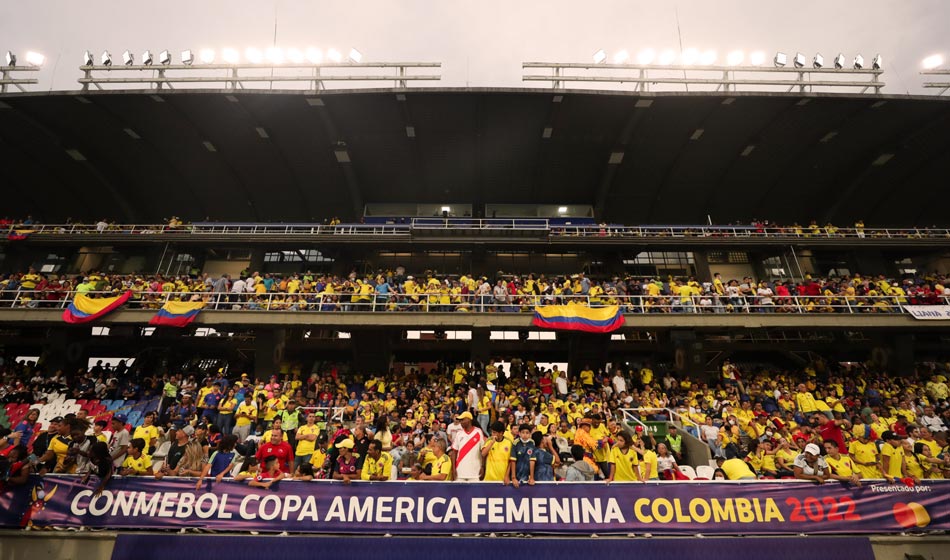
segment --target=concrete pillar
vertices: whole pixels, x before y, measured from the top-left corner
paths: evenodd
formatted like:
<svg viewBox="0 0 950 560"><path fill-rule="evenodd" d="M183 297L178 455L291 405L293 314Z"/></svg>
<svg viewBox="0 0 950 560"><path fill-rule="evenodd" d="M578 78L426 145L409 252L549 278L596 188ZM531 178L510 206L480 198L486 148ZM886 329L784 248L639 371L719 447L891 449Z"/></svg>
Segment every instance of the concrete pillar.
<svg viewBox="0 0 950 560"><path fill-rule="evenodd" d="M471 354L470 358L472 362L478 362L485 365L491 358L490 333L491 329L472 329Z"/></svg>
<svg viewBox="0 0 950 560"><path fill-rule="evenodd" d="M279 371L280 364L284 359L284 350L286 346L287 333L285 329L272 329L260 328L255 331L254 356L254 376L258 379L262 379Z"/></svg>
<svg viewBox="0 0 950 560"><path fill-rule="evenodd" d="M558 343L562 338L566 339L568 350L568 371L570 379L576 377L587 364L595 371L605 367L608 357L608 345L610 338L610 334L572 333L558 333Z"/></svg>
<svg viewBox="0 0 950 560"><path fill-rule="evenodd" d="M264 266L264 259L267 248L259 247L252 248L250 261L248 267L252 274L255 272L261 272Z"/></svg>
<svg viewBox="0 0 950 560"><path fill-rule="evenodd" d="M706 251L693 251L695 271L695 276L699 282L710 281L712 280L712 273L710 270L708 261Z"/></svg>
<svg viewBox="0 0 950 560"><path fill-rule="evenodd" d="M372 329L368 330L352 330L353 365L355 371L364 374L388 373L392 360L392 349L395 332L383 329Z"/></svg>

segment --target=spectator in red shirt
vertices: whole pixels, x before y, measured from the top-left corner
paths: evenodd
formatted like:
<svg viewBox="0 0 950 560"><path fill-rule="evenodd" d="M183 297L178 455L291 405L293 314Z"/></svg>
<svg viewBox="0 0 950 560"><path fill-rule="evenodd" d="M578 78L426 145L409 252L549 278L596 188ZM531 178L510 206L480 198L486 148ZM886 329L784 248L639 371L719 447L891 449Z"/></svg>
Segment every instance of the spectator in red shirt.
<svg viewBox="0 0 950 560"><path fill-rule="evenodd" d="M283 432L279 429L275 429L270 432L270 441L261 445L256 454L256 458L261 465L265 464L265 459L270 456L276 457L280 471L286 474L292 474L290 469L294 457L294 453L289 443L283 440Z"/></svg>
<svg viewBox="0 0 950 560"><path fill-rule="evenodd" d="M818 427L820 435L823 441L835 441L838 445L838 449L847 449L844 443L844 438L842 428L850 429L850 422L843 420L832 420L823 414L817 414L813 417L818 420Z"/></svg>

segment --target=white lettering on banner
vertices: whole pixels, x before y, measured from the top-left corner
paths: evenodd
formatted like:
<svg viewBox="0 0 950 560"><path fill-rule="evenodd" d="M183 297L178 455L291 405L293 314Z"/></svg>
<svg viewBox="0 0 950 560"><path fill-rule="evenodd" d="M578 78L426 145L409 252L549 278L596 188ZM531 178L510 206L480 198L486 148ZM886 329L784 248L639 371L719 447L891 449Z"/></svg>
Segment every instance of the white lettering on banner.
<svg viewBox="0 0 950 560"><path fill-rule="evenodd" d="M227 502L229 495L225 493L221 495L221 498L219 504L219 509L216 516L220 519L231 519L233 516L233 514L227 511L226 512Z"/></svg>
<svg viewBox="0 0 950 560"><path fill-rule="evenodd" d="M194 513L194 509L193 505L195 501L195 496L192 494L188 494L182 493L178 501L177 506L176 517L182 519L190 517Z"/></svg>
<svg viewBox="0 0 950 560"><path fill-rule="evenodd" d="M313 496L307 496L300 513L298 516L298 521L301 521L305 519L309 519L315 522L319 521L319 517L318 512L316 498Z"/></svg>
<svg viewBox="0 0 950 560"><path fill-rule="evenodd" d="M279 515L281 507L281 503L280 497L273 495L268 495L261 500L258 507L258 514L260 518L269 521L274 519ZM271 512L267 511L270 503L273 503L273 511Z"/></svg>
<svg viewBox="0 0 950 560"><path fill-rule="evenodd" d="M176 505L178 494L177 492L170 492L162 495L161 502L157 516L160 517L174 517L174 511L171 509Z"/></svg>
<svg viewBox="0 0 950 560"><path fill-rule="evenodd" d="M400 497L396 499L395 520L396 523L403 523L405 522L410 523L415 522L412 515L413 507L413 499L408 497Z"/></svg>
<svg viewBox="0 0 950 560"><path fill-rule="evenodd" d="M88 509L79 507L79 500L92 496L93 492L89 490L82 490L76 494L71 503L70 510L73 515L80 516L86 515Z"/></svg>
<svg viewBox="0 0 950 560"><path fill-rule="evenodd" d="M247 511L247 507L251 501L260 501L261 496L252 494L247 496L243 499L239 509L239 514L241 518L247 520L251 520L255 519L255 516Z"/></svg>
<svg viewBox="0 0 950 560"><path fill-rule="evenodd" d="M105 491L99 496L95 497L90 501L89 508L89 513L96 516L100 516L105 514L110 510L114 499L112 491ZM101 506L98 504L104 500L105 504Z"/></svg>
<svg viewBox="0 0 950 560"><path fill-rule="evenodd" d="M215 515L216 511L218 508L218 499L216 495L211 493L204 493L195 500L194 508L196 516L200 519L208 519ZM207 506L204 503L209 502Z"/></svg>
<svg viewBox="0 0 950 560"><path fill-rule="evenodd" d="M377 498L376 505L376 513L375 518L376 522L385 523L392 523L392 518L391 514L392 510L391 502L395 498L387 496Z"/></svg>
<svg viewBox="0 0 950 560"><path fill-rule="evenodd" d="M904 305L903 308L916 319L921 320L950 320L950 305Z"/></svg>
<svg viewBox="0 0 950 560"><path fill-rule="evenodd" d="M138 492L138 500L133 515L138 516L140 515L155 516L162 497L162 493L158 492L154 494L149 498L147 492Z"/></svg>

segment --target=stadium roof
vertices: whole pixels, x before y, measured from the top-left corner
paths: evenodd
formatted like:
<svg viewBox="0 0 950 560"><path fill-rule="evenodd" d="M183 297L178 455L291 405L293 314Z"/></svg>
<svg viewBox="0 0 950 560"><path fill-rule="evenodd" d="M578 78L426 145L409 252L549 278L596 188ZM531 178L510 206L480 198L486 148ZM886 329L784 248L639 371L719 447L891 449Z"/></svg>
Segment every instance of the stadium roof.
<svg viewBox="0 0 950 560"><path fill-rule="evenodd" d="M709 214L717 224L760 217L785 223L830 220L841 225L862 217L870 226L948 224L943 202L950 190L950 100L930 97L754 93L638 93L513 89L420 89L414 90L325 91L318 96L300 91L180 91L17 94L0 96L0 158L5 183L3 213L18 216L30 214L49 223L69 217L85 221L106 217L125 222L157 221L174 214L193 220L296 222L321 220L332 215L354 220L367 202L593 204L604 220L633 224L704 223Z"/></svg>

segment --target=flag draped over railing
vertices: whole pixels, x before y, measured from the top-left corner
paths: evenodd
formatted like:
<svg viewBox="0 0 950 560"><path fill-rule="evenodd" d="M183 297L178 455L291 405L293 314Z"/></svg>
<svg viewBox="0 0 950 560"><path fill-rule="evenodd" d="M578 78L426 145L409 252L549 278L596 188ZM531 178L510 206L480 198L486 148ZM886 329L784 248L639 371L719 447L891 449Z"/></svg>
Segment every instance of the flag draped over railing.
<svg viewBox="0 0 950 560"><path fill-rule="evenodd" d="M159 326L184 327L194 321L198 314L205 306L205 302L201 301L180 302L178 301L168 301L163 306L150 320L148 325Z"/></svg>
<svg viewBox="0 0 950 560"><path fill-rule="evenodd" d="M76 294L73 300L63 313L63 320L68 323L77 324L85 323L93 321L103 317L126 303L132 295L132 291L127 291L122 294L114 297L98 298L94 298L82 293Z"/></svg>
<svg viewBox="0 0 950 560"><path fill-rule="evenodd" d="M569 330L596 333L608 333L620 328L624 323L624 317L618 305L595 308L579 305L536 306L533 325L542 328L561 330Z"/></svg>

